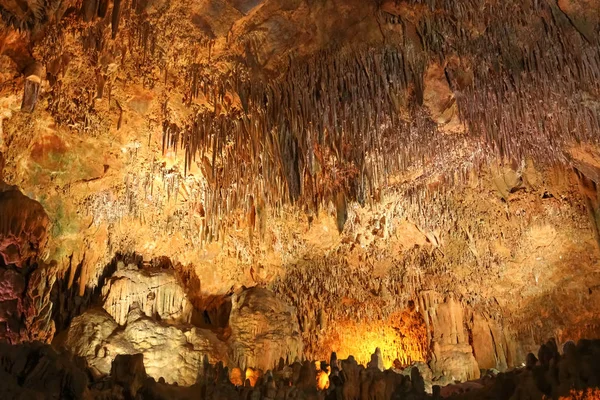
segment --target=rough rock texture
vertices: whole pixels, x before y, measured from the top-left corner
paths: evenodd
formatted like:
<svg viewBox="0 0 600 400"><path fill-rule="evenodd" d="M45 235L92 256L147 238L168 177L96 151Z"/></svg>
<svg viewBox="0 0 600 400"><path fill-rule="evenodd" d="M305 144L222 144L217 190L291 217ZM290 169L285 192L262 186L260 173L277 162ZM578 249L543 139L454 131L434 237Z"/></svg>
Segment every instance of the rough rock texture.
<svg viewBox="0 0 600 400"><path fill-rule="evenodd" d="M47 241L47 230L49 223L49 218L40 203L27 197L17 188L1 181L0 186L0 223L0 253L3 259L3 266L13 265L20 268L33 261L40 253Z"/></svg>
<svg viewBox="0 0 600 400"><path fill-rule="evenodd" d="M56 263L48 265L38 259L46 244L49 219L40 203L25 196L16 188L0 182L0 251L2 258L0 262L0 339L15 343L26 340L51 341L55 330L52 318L52 304L49 297L56 277Z"/></svg>
<svg viewBox="0 0 600 400"><path fill-rule="evenodd" d="M259 368L266 371L279 364L281 358L287 363L291 363L297 358L301 358L303 354L303 344L294 308L278 300L273 293L263 288L255 287L233 296L229 324L231 335L228 341L231 351L232 364L245 369L246 367Z"/></svg>
<svg viewBox="0 0 600 400"><path fill-rule="evenodd" d="M138 309L133 309L129 314L124 327L119 328L115 321L102 310L92 309L74 319L64 341L65 346L76 355L86 358L90 366L96 368L101 374L109 374L114 358L120 354L143 354L145 368L148 375L157 379L164 378L166 382L190 386L196 382L201 371L205 357L213 363L220 361L227 361L227 348L212 332L192 327L182 327L170 326L147 317Z"/></svg>
<svg viewBox="0 0 600 400"><path fill-rule="evenodd" d="M55 352L52 348L38 344L11 346L0 345L0 388L4 396L12 398L43 398L126 399L130 398L188 400L200 398L210 400L287 399L294 398L317 399L352 399L371 400L406 399L451 398L457 400L500 400L557 398L563 400L591 400L599 398L600 392L596 387L599 376L597 366L599 341L582 340L577 345L570 341L560 353L553 342L545 343L538 351L539 361L534 354L528 354L528 365L518 370L484 377L478 380L440 387L434 385L432 397L425 392L428 377L420 374L421 366L408 368L400 373L391 370L381 371L377 368L366 368L351 358L332 365L331 380L322 388L317 389L317 379L322 375L311 361L297 362L264 376L254 376L246 370L247 384L233 384L227 369L220 364L212 365L208 364L198 383L189 387L170 385L145 378L143 355L119 356L114 362L110 377L97 378L86 366L83 360Z"/></svg>
<svg viewBox="0 0 600 400"><path fill-rule="evenodd" d="M0 344L0 387L3 398L44 399L85 398L89 393L88 387L89 379L84 368L68 354L60 354L50 346L39 343L31 343L26 345L14 346Z"/></svg>
<svg viewBox="0 0 600 400"><path fill-rule="evenodd" d="M175 319L168 319L159 313L149 313L135 301L130 301L132 297L141 295L139 291L123 291L124 287L134 288L143 287L170 293L181 293L183 289L168 270L122 269L115 272L104 288L104 298L103 309L93 308L73 319L67 332L58 338L58 342L74 354L85 358L99 373L108 374L115 357L120 354L143 354L145 369L148 375L156 379L164 378L166 382L189 386L196 383L207 362L214 363L220 361L229 366L259 368L266 371L279 363L280 359L289 362L302 355L302 341L300 336L294 308L283 303L266 289L254 288L244 290L234 297L227 327L228 336L226 340L214 331L198 328ZM116 320L108 311L113 303L125 304L129 301L127 312L124 316L125 320ZM138 286L145 278L161 285ZM126 278L127 286L122 286L118 282ZM186 299L185 294L179 301Z"/></svg>
<svg viewBox="0 0 600 400"><path fill-rule="evenodd" d="M103 308L113 317L118 324L123 325L127 322L128 314L133 304L137 304L144 314L150 317L158 316L161 320L170 320L182 322L190 322L192 307L183 288L174 272L170 270L161 270L137 269L119 269L114 273L102 289Z"/></svg>
<svg viewBox="0 0 600 400"><path fill-rule="evenodd" d="M510 362L508 345L506 339L505 333L496 321L479 313L473 313L471 324L471 332L473 352L480 369L495 369L499 371L503 371L507 370L509 364L514 365L514 363Z"/></svg>
<svg viewBox="0 0 600 400"><path fill-rule="evenodd" d="M61 331L93 301L116 254L138 254L145 264L168 256L178 274L189 275L185 289L190 300L226 296L241 285L266 287L295 308L305 356L325 359L333 350L367 361L378 346L387 365L431 360L436 377L474 377L478 368L519 366L533 344L556 336L558 341L599 336L600 154L599 0L309 1L268 0L136 1L6 1L0 5L0 147L6 162L2 180L17 186L31 201L12 189L3 195L0 216L6 240L0 243L3 258L16 264L3 270L1 324L14 335L23 325L19 302L41 323L26 336L52 338L52 313ZM135 300L147 315L179 313L181 292L168 290L154 297L124 274L107 309L122 324ZM40 231L20 214L39 202L50 220ZM35 269L30 261L41 256L48 266ZM53 305L46 294L53 285ZM47 226L48 245L41 251ZM18 277L19 268L33 275ZM437 299L421 305L423 296ZM251 359L261 356L248 347Z"/></svg>
<svg viewBox="0 0 600 400"><path fill-rule="evenodd" d="M433 334L431 338L432 342L432 359L430 364L434 374L434 379L448 382L473 380L480 378L479 366L473 354L473 349L470 345L463 306L452 298L447 298L442 302L436 303L436 299L431 297L432 293L424 293L422 303Z"/></svg>
<svg viewBox="0 0 600 400"><path fill-rule="evenodd" d="M134 399L140 388L142 388L145 382L147 377L144 365L144 359L143 354L136 354L132 355L117 355L112 363L110 374L115 383L122 386L127 389L127 394Z"/></svg>

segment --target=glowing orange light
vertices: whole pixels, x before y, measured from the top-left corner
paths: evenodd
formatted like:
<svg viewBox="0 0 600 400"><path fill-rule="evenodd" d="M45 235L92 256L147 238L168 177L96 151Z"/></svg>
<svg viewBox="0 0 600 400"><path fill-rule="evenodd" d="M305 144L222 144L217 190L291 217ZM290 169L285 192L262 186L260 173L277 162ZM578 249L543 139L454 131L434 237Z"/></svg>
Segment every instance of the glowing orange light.
<svg viewBox="0 0 600 400"><path fill-rule="evenodd" d="M321 370L317 372L317 387L319 390L323 390L328 389L330 384L329 377L328 373L322 370Z"/></svg>
<svg viewBox="0 0 600 400"><path fill-rule="evenodd" d="M352 354L359 364L367 365L371 360L371 356L379 346L385 368L391 368L395 362L403 366L416 361L424 361L427 353L427 331L424 323L418 313L404 312L399 312L391 315L386 321L374 321L367 323L358 323L354 321L336 321L335 325L327 332L325 340L321 341L314 350L314 358L327 360L332 351L336 352L339 359L346 359Z"/></svg>
<svg viewBox="0 0 600 400"><path fill-rule="evenodd" d="M247 368L245 374L245 379L250 381L250 385L253 387L255 386L257 381L261 375L261 371L257 369Z"/></svg>
<svg viewBox="0 0 600 400"><path fill-rule="evenodd" d="M594 388L594 389L590 388L584 391L578 391L572 390L569 396L560 397L560 400L600 400L600 389Z"/></svg>
<svg viewBox="0 0 600 400"><path fill-rule="evenodd" d="M230 378L230 382L236 386L243 386L244 382L243 376L244 376L240 368L236 367L235 367L231 369L229 380Z"/></svg>

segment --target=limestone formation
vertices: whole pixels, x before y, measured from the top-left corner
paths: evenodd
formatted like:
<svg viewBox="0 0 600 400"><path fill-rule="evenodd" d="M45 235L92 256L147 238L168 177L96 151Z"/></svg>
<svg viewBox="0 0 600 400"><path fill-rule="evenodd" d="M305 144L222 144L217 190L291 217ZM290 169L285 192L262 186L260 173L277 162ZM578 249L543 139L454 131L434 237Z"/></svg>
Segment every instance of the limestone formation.
<svg viewBox="0 0 600 400"><path fill-rule="evenodd" d="M478 364L473 354L473 349L470 344L463 309L460 304L450 297L443 302L435 304L438 300L429 293L425 293L423 302L425 309L426 316L430 321L433 333L432 340L432 355L431 368L434 373L434 379L441 380L446 383L478 379L480 375Z"/></svg>
<svg viewBox="0 0 600 400"><path fill-rule="evenodd" d="M112 318L102 310L90 310L74 319L68 332L64 345L75 354L86 358L90 366L103 374L109 374L113 362L118 355L143 354L146 373L157 380L162 377L166 382L189 386L197 382L205 356L213 363L220 361L227 361L227 348L212 332L192 327L182 327L170 326L145 316L141 310L134 308L129 314L124 328L120 328Z"/></svg>
<svg viewBox="0 0 600 400"><path fill-rule="evenodd" d="M110 373L111 377L116 384L123 386L127 393L131 398L135 398L137 393L143 386L147 377L144 365L144 359L143 354L125 355L120 354L113 360Z"/></svg>
<svg viewBox="0 0 600 400"><path fill-rule="evenodd" d="M600 338L600 0L0 0L0 343L39 341L65 347L89 364L39 345L7 348L3 367L9 395L88 398L327 399L345 400L416 399L454 394L483 398L581 397L595 384L597 343L580 338ZM78 379L83 370L90 382Z"/></svg>
<svg viewBox="0 0 600 400"><path fill-rule="evenodd" d="M39 256L47 241L47 230L49 223L49 218L40 203L27 197L15 187L0 182L0 207L3 211L0 217L0 252L5 266L14 265L20 268L33 261Z"/></svg>
<svg viewBox="0 0 600 400"><path fill-rule="evenodd" d="M25 196L16 188L0 182L0 210L0 256L0 340L15 343L36 340L47 342L52 340L55 329L55 324L51 317L53 305L50 300L50 296L57 272L55 262L48 265L39 260L47 240L48 217L40 203Z"/></svg>
<svg viewBox="0 0 600 400"><path fill-rule="evenodd" d="M124 325L131 307L135 304L141 309L144 314L150 317L158 316L161 320L170 320L184 322L190 322L192 308L184 289L178 281L176 275L173 270L125 269L116 271L102 289L103 308L113 317L118 324Z"/></svg>
<svg viewBox="0 0 600 400"><path fill-rule="evenodd" d="M272 369L276 366L281 358L289 363L297 358L302 357L303 351L303 345L298 324L295 316L295 309L277 299L271 291L256 287L241 292L238 296L234 293L229 323L231 330L231 335L228 341L231 351L232 362L243 369L247 367L257 367L264 370Z"/></svg>
<svg viewBox="0 0 600 400"><path fill-rule="evenodd" d="M166 382L189 386L197 382L203 371L206 362L215 363L219 360L229 367L258 368L264 371L272 368L281 360L291 360L302 356L302 343L293 308L284 304L267 290L258 288L247 289L234 296L227 329L231 332L226 341L211 330L198 328L179 320L163 318L167 314L158 312L150 313L151 307L147 305L140 306L134 299L154 290L157 294L166 293L169 300L173 298L172 293L183 295L183 289L168 271L159 272L141 269L122 269L115 272L104 288L104 309L93 308L74 318L68 330L62 339L65 347L78 356L84 357L92 368L103 374L109 374L115 358L121 354L143 354L146 374L156 379L163 378ZM118 320L106 311L107 305L124 304L131 301L123 320ZM142 286L145 279L157 285ZM147 288L146 292L134 291L143 287ZM118 283L125 279L126 284ZM122 288L134 288L129 291Z"/></svg>
<svg viewBox="0 0 600 400"><path fill-rule="evenodd" d="M220 362L215 365L204 363L204 372L195 384L187 386L166 383L164 379L146 378L144 356L140 353L115 357L108 377L101 377L88 367L83 359L74 357L66 353L57 353L51 346L39 344L0 345L0 388L5 396L17 398L83 398L98 399L107 398L124 399L137 397L146 398L193 399L199 395L208 399L239 400L251 398L262 399L284 399L293 396L304 398L387 400L396 398L413 399L432 398L426 392L428 377L421 375L417 366L398 373L392 370L383 371L358 365L352 358L341 361L341 376L333 375L330 386L319 387L314 362L297 363L266 375L247 373L246 383L242 385L230 381L227 369ZM539 354L547 353L551 358L539 363L535 356L527 357L532 361L526 368L484 377L476 381L433 387L433 398L448 397L458 400L493 398L501 400L538 398L591 399L597 397L599 392L595 386L598 379L598 341L582 340L576 345L572 342L565 345L562 353L555 349L551 340L540 348ZM287 368L293 372L291 376L284 372Z"/></svg>

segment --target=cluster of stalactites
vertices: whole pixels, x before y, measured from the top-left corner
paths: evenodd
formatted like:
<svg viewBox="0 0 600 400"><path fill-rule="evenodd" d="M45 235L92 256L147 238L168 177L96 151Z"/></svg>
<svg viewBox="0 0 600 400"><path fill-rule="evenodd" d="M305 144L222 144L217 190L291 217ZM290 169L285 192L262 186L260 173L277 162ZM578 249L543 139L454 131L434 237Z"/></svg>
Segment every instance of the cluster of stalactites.
<svg viewBox="0 0 600 400"><path fill-rule="evenodd" d="M196 162L207 181L204 208L210 217L204 230L206 238L217 238L222 231L221 222L230 212L256 202L277 208L286 203L295 203L315 214L330 201L336 204L342 228L347 201L367 202L376 199L390 176L414 164L445 156L444 142L423 105L424 72L430 59L443 61L456 56L467 61L444 71L457 100L459 113L472 136L479 139L485 155L518 158L529 156L544 161L565 161L564 146L580 141L596 141L600 127L598 111L590 100L600 93L600 50L586 41L549 6L536 2L518 5L528 17L524 20L506 6L496 6L479 13L471 0L452 3L427 1L430 12L424 12L416 28L421 42L417 47L406 42L412 37L405 32L404 45L347 52L324 52L303 61L291 60L289 70L281 77L270 80L248 77L238 71L217 79L204 76L196 65L191 68L189 98L203 94L210 106L201 108L184 127L172 122L165 107L164 146L185 148L186 169ZM472 79L466 84L456 77L462 67L472 70ZM464 25L469 20L474 27Z"/></svg>
<svg viewBox="0 0 600 400"><path fill-rule="evenodd" d="M198 86L213 108L200 110L186 126L180 127L166 118L164 125L163 147L185 148L186 169L196 162L208 183L204 207L213 220L209 221L208 236L220 231L216 222L231 211L247 204L248 199L277 208L287 203L298 204L314 213L332 200L344 220L346 200L356 200L362 203L370 201L391 173L403 169L421 158L423 148L432 156L437 146L426 146L434 137L435 127L421 108L415 106L422 97L422 78L424 65L412 63L403 52L389 48L379 52L366 51L351 55L320 54L307 63L293 63L284 78L268 82L242 79L236 75L214 82L199 79L196 75L192 75L193 93L199 94Z"/></svg>
<svg viewBox="0 0 600 400"><path fill-rule="evenodd" d="M556 2L530 1L481 2L474 0L444 1L439 0L410 0L413 5L426 5L429 11L420 19L418 30L422 38L424 47L442 60L450 56L457 56L462 60L471 60L473 79L471 86L459 87L451 68L446 69L451 86L455 92L462 119L467 123L471 133L482 136L494 149L494 154L504 157L519 158L531 156L544 161L554 160L565 161L564 145L582 141L597 143L600 130L600 111L596 103L600 95L600 33L593 35L579 28L559 7Z"/></svg>

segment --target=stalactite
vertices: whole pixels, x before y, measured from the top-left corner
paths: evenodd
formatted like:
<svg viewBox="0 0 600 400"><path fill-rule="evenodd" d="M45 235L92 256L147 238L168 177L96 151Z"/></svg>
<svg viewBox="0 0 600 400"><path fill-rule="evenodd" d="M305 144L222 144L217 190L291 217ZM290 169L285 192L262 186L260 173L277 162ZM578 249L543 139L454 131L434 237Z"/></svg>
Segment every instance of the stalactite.
<svg viewBox="0 0 600 400"><path fill-rule="evenodd" d="M119 28L119 25L121 17L122 8L121 1L123 0L113 0L113 6L111 18L111 24L112 38L115 39Z"/></svg>
<svg viewBox="0 0 600 400"><path fill-rule="evenodd" d="M35 62L28 67L25 74L26 76L24 87L24 92L21 107L21 111L32 113L37 103L41 84L42 81L43 67L39 62Z"/></svg>
<svg viewBox="0 0 600 400"><path fill-rule="evenodd" d="M84 21L89 22L93 20L96 16L98 12L98 0L84 0L82 6L82 10Z"/></svg>
<svg viewBox="0 0 600 400"><path fill-rule="evenodd" d="M186 73L185 102L189 105L202 93L210 107L202 108L184 125L177 127L166 117L163 126L163 150L184 148L185 174L196 158L209 185L206 189L207 221L202 234L204 238L222 235L227 212L244 209L247 196L264 193L264 203L277 213L285 203L295 203L314 212L344 192L348 202L357 200L363 203L377 200L390 176L416 163L422 165L445 151L446 137L441 139L424 106L424 73L429 63L439 60L455 93L458 114L471 136L482 139L480 158L495 156L520 158L531 156L540 160L563 160L562 148L570 141L597 141L598 112L573 98L573 94L585 89L598 94L600 78L600 51L586 45L583 39L564 33L570 27L545 16L552 10L549 4L512 1L493 5L483 11L473 0L446 2L411 0L406 3L427 6L417 21L409 21L398 15L380 12L386 23L402 25L404 46L379 49L355 49L348 52L324 51L306 59L291 59L288 70L276 79L249 77L244 67L236 66L232 72L211 76L205 64L191 64ZM447 64L449 54L471 61L472 78L467 79L461 65ZM531 19L532 30L543 33L523 41L522 17L514 8ZM151 28L146 25L138 34L145 53ZM463 21L479 22L487 28L476 35ZM449 184L466 179L463 173L447 176ZM423 208L425 199L416 195L410 201ZM239 108L228 99L239 96Z"/></svg>
<svg viewBox="0 0 600 400"><path fill-rule="evenodd" d="M97 14L98 12L98 17L103 18L106 16L108 9L109 4L109 0L98 0L98 9Z"/></svg>

